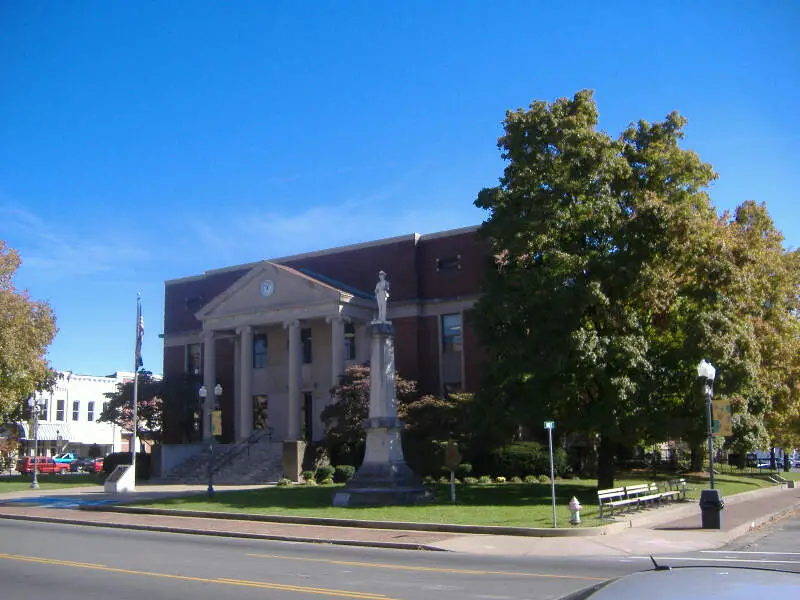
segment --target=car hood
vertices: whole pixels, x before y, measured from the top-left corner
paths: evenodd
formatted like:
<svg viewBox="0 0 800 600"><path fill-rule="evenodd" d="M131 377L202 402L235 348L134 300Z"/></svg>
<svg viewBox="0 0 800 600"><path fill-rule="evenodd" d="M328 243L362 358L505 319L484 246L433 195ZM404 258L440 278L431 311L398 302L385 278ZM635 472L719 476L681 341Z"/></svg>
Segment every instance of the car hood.
<svg viewBox="0 0 800 600"><path fill-rule="evenodd" d="M661 570L653 570L631 574L567 596L564 600L617 600L626 598L643 597L649 600L753 600L768 598L800 598L800 573L736 567L704 566L700 567L683 567Z"/></svg>

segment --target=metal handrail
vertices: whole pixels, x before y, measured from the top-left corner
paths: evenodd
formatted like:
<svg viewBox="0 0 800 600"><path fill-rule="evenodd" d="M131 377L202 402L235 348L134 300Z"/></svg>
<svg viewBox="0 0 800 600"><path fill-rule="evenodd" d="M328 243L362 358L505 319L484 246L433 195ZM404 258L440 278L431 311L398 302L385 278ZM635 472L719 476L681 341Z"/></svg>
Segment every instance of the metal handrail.
<svg viewBox="0 0 800 600"><path fill-rule="evenodd" d="M224 453L213 456L213 463L211 467L213 473L217 472L222 468L230 464L232 461L246 450L249 454L251 446L259 442L265 437L272 438L273 428L262 429L255 430L245 439L228 448Z"/></svg>

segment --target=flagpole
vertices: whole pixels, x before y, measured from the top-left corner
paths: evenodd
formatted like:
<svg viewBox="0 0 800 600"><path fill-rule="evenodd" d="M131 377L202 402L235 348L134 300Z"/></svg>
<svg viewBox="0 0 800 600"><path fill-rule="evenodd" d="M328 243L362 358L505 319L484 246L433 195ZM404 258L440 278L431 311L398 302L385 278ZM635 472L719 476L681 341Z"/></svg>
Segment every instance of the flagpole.
<svg viewBox="0 0 800 600"><path fill-rule="evenodd" d="M135 482L136 456L136 452L138 443L137 436L137 410L138 388L138 372L141 361L141 337L142 333L141 322L142 318L141 309L141 292L137 296L136 325L135 350L134 367L134 375L132 395L132 419L131 452L131 467L133 470Z"/></svg>

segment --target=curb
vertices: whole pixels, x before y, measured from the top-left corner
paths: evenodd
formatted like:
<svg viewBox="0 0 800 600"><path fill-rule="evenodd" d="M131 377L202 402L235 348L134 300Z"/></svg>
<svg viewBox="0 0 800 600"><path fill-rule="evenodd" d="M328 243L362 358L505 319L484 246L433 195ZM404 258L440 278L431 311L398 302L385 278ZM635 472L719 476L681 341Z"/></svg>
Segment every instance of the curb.
<svg viewBox="0 0 800 600"><path fill-rule="evenodd" d="M800 501L772 513L753 518L750 523L745 523L729 530L731 535L728 537L728 542L741 536L756 530L767 524L784 518L789 516L800 509Z"/></svg>
<svg viewBox="0 0 800 600"><path fill-rule="evenodd" d="M208 511L195 511L112 505L104 506L80 506L79 510L87 511L110 512L194 518L214 518L224 520L230 520L341 527L396 530L462 534L482 534L527 537L591 537L607 535L618 530L630 527L629 522L620 522L589 528L576 529L554 528L533 528L498 526L488 526L380 521L354 520L317 517L303 517L283 515L264 515L248 513L224 513Z"/></svg>
<svg viewBox="0 0 800 600"><path fill-rule="evenodd" d="M66 518L0 514L0 519L16 520L28 522L39 522L76 525L105 528L160 532L219 537L276 541L362 547L439 552L449 552L448 550L430 545L395 542L348 540L325 539L240 532L216 531L164 526L109 523Z"/></svg>

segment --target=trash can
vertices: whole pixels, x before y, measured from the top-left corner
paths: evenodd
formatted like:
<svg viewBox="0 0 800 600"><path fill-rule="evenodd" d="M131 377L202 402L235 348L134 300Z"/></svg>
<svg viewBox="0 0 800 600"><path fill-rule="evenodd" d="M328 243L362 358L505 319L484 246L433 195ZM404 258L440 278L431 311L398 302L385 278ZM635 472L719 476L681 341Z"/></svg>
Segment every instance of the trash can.
<svg viewBox="0 0 800 600"><path fill-rule="evenodd" d="M699 503L701 511L702 529L721 529L721 512L724 507L724 502L719 490L715 489L702 490Z"/></svg>

